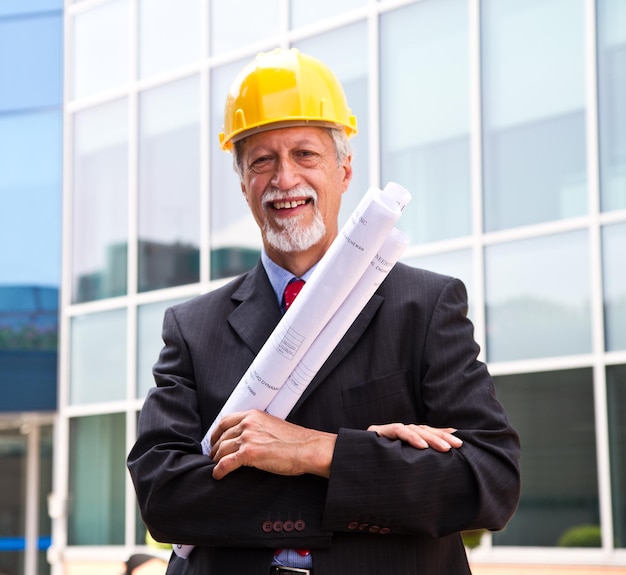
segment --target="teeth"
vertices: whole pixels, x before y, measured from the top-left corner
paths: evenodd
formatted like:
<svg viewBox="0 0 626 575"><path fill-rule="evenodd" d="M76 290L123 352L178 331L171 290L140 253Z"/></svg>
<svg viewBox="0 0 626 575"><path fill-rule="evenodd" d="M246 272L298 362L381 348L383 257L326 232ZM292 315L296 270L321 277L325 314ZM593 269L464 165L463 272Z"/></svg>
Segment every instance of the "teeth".
<svg viewBox="0 0 626 575"><path fill-rule="evenodd" d="M300 205L303 205L307 202L304 200L292 200L290 201L283 201L275 202L274 201L273 206L275 209L279 209L294 208Z"/></svg>

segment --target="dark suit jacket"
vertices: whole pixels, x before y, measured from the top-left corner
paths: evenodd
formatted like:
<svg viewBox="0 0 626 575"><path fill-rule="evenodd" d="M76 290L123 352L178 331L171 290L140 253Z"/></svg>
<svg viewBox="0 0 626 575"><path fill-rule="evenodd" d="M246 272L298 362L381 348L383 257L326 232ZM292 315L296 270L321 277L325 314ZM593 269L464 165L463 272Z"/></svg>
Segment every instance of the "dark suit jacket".
<svg viewBox="0 0 626 575"><path fill-rule="evenodd" d="M167 573L266 575L275 548L311 548L315 575L380 574L395 573L456 575L470 573L459 531L479 528L502 529L516 509L520 487L518 438L495 395L494 385L485 366L476 359L478 348L473 339L473 326L466 317L467 297L461 281L397 263L308 388L288 418L297 424L339 434L329 480L313 476L281 477L251 468L241 468L218 482L212 478L213 461L201 454L200 440L282 315L262 265L219 289L167 310L162 331L165 345L154 368L157 387L149 393L140 416L138 440L127 459L144 521L157 540L197 545L188 560L173 558ZM424 423L437 427L456 427L464 443L460 449L441 454L432 449L419 450L365 431L369 425L394 422Z"/></svg>

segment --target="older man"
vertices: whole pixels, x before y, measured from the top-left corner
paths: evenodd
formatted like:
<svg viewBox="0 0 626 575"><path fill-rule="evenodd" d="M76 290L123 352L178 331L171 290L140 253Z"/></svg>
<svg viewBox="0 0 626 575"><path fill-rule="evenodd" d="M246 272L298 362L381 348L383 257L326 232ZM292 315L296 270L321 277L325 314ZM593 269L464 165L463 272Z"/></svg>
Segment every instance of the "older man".
<svg viewBox="0 0 626 575"><path fill-rule="evenodd" d="M166 311L163 330L164 347L154 370L157 387L148 395L141 414L138 438L128 460L144 522L157 540L196 545L188 559L173 556L167 573L266 575L270 573L331 575L396 573L458 575L470 573L460 533L465 529L502 529L517 507L519 495L519 442L497 397L486 367L478 361L464 285L455 279L397 264L342 339L286 421L256 410L225 415L212 433L210 455L202 455L200 441L231 392L280 319L285 304L283 292L293 279L306 280L338 234L338 215L342 196L352 179L351 154L348 138L356 132L356 123L334 74L322 63L295 50L278 50L258 56L234 81L226 106L222 147L233 152L242 192L262 234L263 249L258 266L225 286Z"/></svg>

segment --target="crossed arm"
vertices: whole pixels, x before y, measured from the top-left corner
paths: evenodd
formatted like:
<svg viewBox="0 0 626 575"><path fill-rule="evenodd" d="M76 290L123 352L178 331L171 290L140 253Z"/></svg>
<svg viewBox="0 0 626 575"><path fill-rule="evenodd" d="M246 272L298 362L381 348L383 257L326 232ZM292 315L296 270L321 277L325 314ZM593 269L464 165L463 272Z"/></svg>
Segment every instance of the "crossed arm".
<svg viewBox="0 0 626 575"><path fill-rule="evenodd" d="M210 455L217 464L213 471L213 477L219 480L240 467L253 467L279 475L294 476L308 473L328 478L337 435L306 428L283 420L262 412L253 410L231 414L224 417L213 432L211 439L212 449ZM392 440L401 440L418 449L431 448L441 452L460 447L463 442L454 435L455 429L451 428L439 429L424 425L392 423L370 426L367 430Z"/></svg>

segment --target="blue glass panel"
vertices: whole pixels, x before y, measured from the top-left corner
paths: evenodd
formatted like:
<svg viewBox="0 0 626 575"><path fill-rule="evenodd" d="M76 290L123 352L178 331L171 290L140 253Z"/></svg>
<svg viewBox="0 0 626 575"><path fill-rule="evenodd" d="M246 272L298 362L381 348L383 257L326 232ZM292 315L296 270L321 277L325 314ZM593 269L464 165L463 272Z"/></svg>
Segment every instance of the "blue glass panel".
<svg viewBox="0 0 626 575"><path fill-rule="evenodd" d="M435 2L420 2L383 14L380 27L381 63L380 85L381 111L381 160L382 186L391 180L405 186L412 194L413 198L404 211L398 226L409 236L412 243L430 242L469 234L471 230L470 185L468 16L467 2L462 0L439 0Z"/></svg>
<svg viewBox="0 0 626 575"><path fill-rule="evenodd" d="M193 76L142 93L140 97L139 152L139 290L142 291L198 282L199 278L200 206L200 92L199 77Z"/></svg>
<svg viewBox="0 0 626 575"><path fill-rule="evenodd" d="M602 209L607 211L626 208L626 3L622 0L597 0L598 20L598 80L601 194Z"/></svg>
<svg viewBox="0 0 626 575"><path fill-rule="evenodd" d="M111 0L79 13L75 16L73 24L73 45L71 51L73 59L71 70L73 74L72 83L72 96L79 98L122 85L129 80L129 68L128 64L130 56L129 39L129 25L128 21L130 12L127 0Z"/></svg>
<svg viewBox="0 0 626 575"><path fill-rule="evenodd" d="M625 263L626 245L626 224L622 223L605 226L602 230L603 253L602 257L603 269L605 340L606 351L626 350L626 267Z"/></svg>
<svg viewBox="0 0 626 575"><path fill-rule="evenodd" d="M37 17L0 20L0 76L3 88L0 92L0 111L17 110L57 105L62 101L62 42L63 36L62 27L63 21L61 13Z"/></svg>
<svg viewBox="0 0 626 575"><path fill-rule="evenodd" d="M69 545L122 545L124 541L125 466L121 463L125 458L125 414L107 414L70 419L69 461L69 487L72 504L69 509L67 532Z"/></svg>
<svg viewBox="0 0 626 575"><path fill-rule="evenodd" d="M0 16L37 13L52 10L58 10L63 8L63 0L3 0L0 4Z"/></svg>
<svg viewBox="0 0 626 575"><path fill-rule="evenodd" d="M584 215L587 210L587 175L585 142L584 39L584 3L565 0L485 0L482 4L482 59L484 143L484 224L486 231L491 231Z"/></svg>
<svg viewBox="0 0 626 575"><path fill-rule="evenodd" d="M590 279L588 234L584 231L571 232L488 246L485 251L485 291L487 307L487 353L489 361L503 361L591 353Z"/></svg>
<svg viewBox="0 0 626 575"><path fill-rule="evenodd" d="M607 403L608 411L612 491L614 536L615 546L621 548L626 548L626 365L607 366L606 372L607 382Z"/></svg>
<svg viewBox="0 0 626 575"><path fill-rule="evenodd" d="M521 456L522 492L518 510L505 529L493 534L494 545L511 546L553 547L564 543L564 536L582 525L594 525L598 534L600 518L598 491L593 379L592 369L585 368L494 377L498 396L505 407L513 425L519 432L523 448ZM588 543L590 547L600 547L600 541L598 537Z"/></svg>
<svg viewBox="0 0 626 575"><path fill-rule="evenodd" d="M192 0L142 0L139 5L139 69L141 78L197 61L202 57L201 48L201 0ZM168 38L167 42L162 41L164 37Z"/></svg>
<svg viewBox="0 0 626 575"><path fill-rule="evenodd" d="M0 213L0 245L12 247L0 251L0 266L3 284L36 285L57 286L60 280L61 216L61 160L62 136L61 113L57 111L0 116L0 195L2 202Z"/></svg>
<svg viewBox="0 0 626 575"><path fill-rule="evenodd" d="M358 8L367 4L367 0L342 0L340 3L335 0L318 0L315 2L304 2L301 0L291 0L290 5L291 28L295 28L335 16ZM348 46L347 42L344 47Z"/></svg>
<svg viewBox="0 0 626 575"><path fill-rule="evenodd" d="M240 0L236 2L229 0L213 0L209 3L211 12L211 27L210 31L211 53L213 55L239 49L244 45L251 44L270 39L277 36L280 32L280 2L276 0L266 0L261 2L257 0Z"/></svg>
<svg viewBox="0 0 626 575"><path fill-rule="evenodd" d="M81 405L123 400L126 396L126 363L127 359L126 336L126 309L109 311L73 317L71 327L71 359L70 404Z"/></svg>
<svg viewBox="0 0 626 575"><path fill-rule="evenodd" d="M23 411L52 410L56 409L56 390L58 330L58 289L32 286L0 286L0 383L11 388L11 393L4 394L1 404L2 411Z"/></svg>

